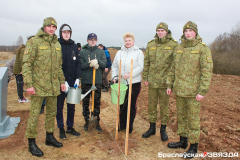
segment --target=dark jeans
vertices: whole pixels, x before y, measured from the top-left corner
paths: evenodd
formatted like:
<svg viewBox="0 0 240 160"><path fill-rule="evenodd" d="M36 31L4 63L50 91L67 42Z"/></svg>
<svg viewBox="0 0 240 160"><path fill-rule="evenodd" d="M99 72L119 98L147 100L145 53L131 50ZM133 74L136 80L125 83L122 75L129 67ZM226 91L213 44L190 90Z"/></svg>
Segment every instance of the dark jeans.
<svg viewBox="0 0 240 160"><path fill-rule="evenodd" d="M108 86L108 81L107 77L110 71L111 71L111 67L109 67L108 70L108 72L105 72L105 69L103 69L102 80L102 82L105 88L106 87Z"/></svg>
<svg viewBox="0 0 240 160"><path fill-rule="evenodd" d="M100 121L100 116L99 118L100 112L100 108L101 92L101 84L97 84L94 86L96 86L98 90L95 90L94 101L94 116L97 116L97 120ZM82 100L83 108L83 114L85 121L89 119L90 112L89 109L89 103L90 97L92 94L92 92L91 92ZM84 94L88 91L89 91L92 85L93 84L82 84L81 86L82 90L82 94ZM92 109L92 106L91 107Z"/></svg>
<svg viewBox="0 0 240 160"><path fill-rule="evenodd" d="M141 82L132 84L132 89L131 102L130 117L129 130L131 130L133 129L133 125L137 110L136 105L137 99L139 94L141 90ZM120 116L119 114L120 122L120 129L126 129L127 124L127 120L128 104L128 97L129 89L128 87L126 94L124 103L121 105L120 106L120 112L119 110ZM129 88L129 85L128 86Z"/></svg>
<svg viewBox="0 0 240 160"><path fill-rule="evenodd" d="M67 95L66 95L64 91L63 93L61 90L61 94L57 97L57 114L56 116L58 128L62 128L64 127L63 116L63 112L62 112L63 110L64 102ZM75 106L75 104L68 104L67 102L67 119L66 123L68 127L72 128L74 123ZM68 81L68 83L70 87L74 87L74 85L75 81Z"/></svg>
<svg viewBox="0 0 240 160"><path fill-rule="evenodd" d="M23 99L23 87L24 83L23 82L23 78L22 74L19 74L15 75L16 80L17 88L18 95L20 99Z"/></svg>

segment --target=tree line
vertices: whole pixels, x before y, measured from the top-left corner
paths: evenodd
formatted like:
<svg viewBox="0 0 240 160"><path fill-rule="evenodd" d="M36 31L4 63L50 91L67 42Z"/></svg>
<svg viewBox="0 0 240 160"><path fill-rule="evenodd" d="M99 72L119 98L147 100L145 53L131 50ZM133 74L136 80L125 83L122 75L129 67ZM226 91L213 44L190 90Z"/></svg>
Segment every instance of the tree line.
<svg viewBox="0 0 240 160"><path fill-rule="evenodd" d="M221 34L215 38L215 39L209 46L212 51L213 65L213 72L216 74L232 75L236 75L240 76L240 22L238 22L235 27L233 27L230 33L224 32L226 33Z"/></svg>
<svg viewBox="0 0 240 160"><path fill-rule="evenodd" d="M23 38L20 36L19 36L16 42L16 44L14 41L13 45L9 46L1 45L0 48L0 52L14 52L15 53L18 47L22 45L23 43Z"/></svg>

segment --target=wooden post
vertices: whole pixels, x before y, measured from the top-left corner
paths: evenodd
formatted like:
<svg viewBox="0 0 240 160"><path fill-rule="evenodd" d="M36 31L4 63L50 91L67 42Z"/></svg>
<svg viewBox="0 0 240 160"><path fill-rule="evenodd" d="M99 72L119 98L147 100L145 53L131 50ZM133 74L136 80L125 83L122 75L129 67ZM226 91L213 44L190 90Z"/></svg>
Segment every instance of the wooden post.
<svg viewBox="0 0 240 160"><path fill-rule="evenodd" d="M119 106L120 100L120 91L121 77L121 64L122 60L120 60L119 67L119 73L118 88L118 94L117 109L117 114L116 129L116 140L118 140L118 132L119 118L119 112L120 104Z"/></svg>
<svg viewBox="0 0 240 160"><path fill-rule="evenodd" d="M132 86L132 80L133 64L133 59L131 59L131 63L130 76L129 91L128 104L128 108L127 121L127 125L126 136L125 151L125 156L129 155L128 154L128 144L129 130L130 114L131 106L131 102Z"/></svg>

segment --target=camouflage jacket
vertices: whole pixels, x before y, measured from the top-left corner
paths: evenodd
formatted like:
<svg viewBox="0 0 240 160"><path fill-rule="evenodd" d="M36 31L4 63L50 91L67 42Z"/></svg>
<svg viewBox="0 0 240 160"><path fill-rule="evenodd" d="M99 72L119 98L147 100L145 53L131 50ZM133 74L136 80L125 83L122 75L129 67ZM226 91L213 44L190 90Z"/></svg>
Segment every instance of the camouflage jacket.
<svg viewBox="0 0 240 160"><path fill-rule="evenodd" d="M25 47L26 47L23 43L17 50L16 58L13 70L13 74L20 74L18 73L22 72L22 62L25 49Z"/></svg>
<svg viewBox="0 0 240 160"><path fill-rule="evenodd" d="M167 88L166 84L167 74L169 71L173 58L173 52L176 47L177 47L178 43L174 40L172 38L171 31L163 38L159 39L157 35L156 34L155 39L150 41L147 46L144 61L144 66L143 77L144 81L148 81L149 83L149 87L154 88Z"/></svg>
<svg viewBox="0 0 240 160"><path fill-rule="evenodd" d="M22 71L24 82L28 88L33 87L35 88L35 96L56 96L60 94L60 84L64 84L64 80L65 80L62 69L62 57L61 46L59 43L55 34L52 36L44 32L41 27L35 37L31 38L27 43L25 52L23 58L23 67Z"/></svg>
<svg viewBox="0 0 240 160"><path fill-rule="evenodd" d="M203 96L208 92L211 80L212 74L213 65L211 53L210 49L203 43L201 38L198 34L197 39L187 40L183 35L181 40L182 44L178 45L174 52L174 59L169 73L167 79L167 88L173 88L173 92L178 96L183 97L196 97L197 93Z"/></svg>

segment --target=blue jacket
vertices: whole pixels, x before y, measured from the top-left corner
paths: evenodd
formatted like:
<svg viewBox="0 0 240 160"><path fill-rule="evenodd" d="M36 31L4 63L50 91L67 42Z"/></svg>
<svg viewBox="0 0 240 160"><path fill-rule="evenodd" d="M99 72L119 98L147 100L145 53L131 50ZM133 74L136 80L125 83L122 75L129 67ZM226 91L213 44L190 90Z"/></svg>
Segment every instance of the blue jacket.
<svg viewBox="0 0 240 160"><path fill-rule="evenodd" d="M107 60L107 63L106 68L110 68L112 65L110 56L109 52L105 46L103 46L103 51L104 49Z"/></svg>

